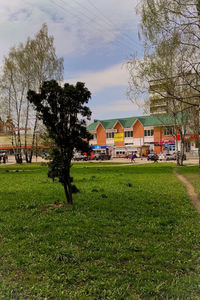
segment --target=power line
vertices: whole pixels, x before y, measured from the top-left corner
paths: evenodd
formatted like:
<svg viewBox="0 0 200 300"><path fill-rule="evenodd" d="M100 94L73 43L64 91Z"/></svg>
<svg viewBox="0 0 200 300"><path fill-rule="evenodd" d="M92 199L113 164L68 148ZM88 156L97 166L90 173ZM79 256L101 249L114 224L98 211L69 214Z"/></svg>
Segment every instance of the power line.
<svg viewBox="0 0 200 300"><path fill-rule="evenodd" d="M99 24L92 19L90 19L92 18L81 11L81 14L85 16L86 18L90 20L94 23L99 27L99 31L103 32L102 29L101 24ZM88 9L87 9L77 1L75 0L73 1L78 4L78 6L84 9L88 12ZM115 40L119 42L117 43L119 43L123 44L123 42L121 40L117 39ZM126 47L130 47L131 51L132 49L129 44L124 44ZM66 4L63 0L59 0L63 3ZM74 8L73 6L70 7ZM105 22L104 23L105 25ZM105 32L104 33L105 35Z"/></svg>
<svg viewBox="0 0 200 300"><path fill-rule="evenodd" d="M107 22L108 23L115 26L117 25L111 20L106 17L98 7L93 4L90 0L87 0L90 5L96 9L99 13ZM127 33L123 33L131 42L136 44L140 46L141 46L141 45L131 38Z"/></svg>
<svg viewBox="0 0 200 300"><path fill-rule="evenodd" d="M65 9L66 8L54 2L54 0L51 0L52 3L58 7L74 17L81 21L85 21L82 19L81 19L79 15L73 13L73 14L69 11ZM83 23L87 25L88 24L92 21L93 22L95 21L86 15L82 13L82 15L85 15L88 20L89 18L90 22L85 23ZM99 27L98 31L101 31L102 33L102 29L103 28ZM97 26L100 26L100 25L96 23ZM93 30L94 28L94 27L92 28ZM111 43L113 43L112 40ZM74 25L76 24L75 22ZM89 28L91 29L91 27ZM71 25L72 27L72 24ZM127 48L127 45L126 46Z"/></svg>
<svg viewBox="0 0 200 300"><path fill-rule="evenodd" d="M66 8L61 5L57 3L53 0L51 0L52 3L58 7L66 12L79 20L83 21L84 20L80 18L80 15L75 14L68 10L66 10ZM132 51L134 50L130 47L130 44L127 44L117 38L116 37L115 41L110 41L110 43L117 43L121 45L126 47L126 49L129 48L131 52ZM105 31L103 31L101 25L94 21L95 20L91 18L91 17L87 15L83 12L80 13L83 15L88 19L97 25L99 29L97 30L100 32L104 32L104 36L105 35ZM66 4L64 1L60 0L61 1ZM75 2L77 2L76 0ZM86 22L85 24L87 24ZM82 8L82 5L81 6ZM90 28L91 30L91 27ZM94 30L94 27L93 28Z"/></svg>
<svg viewBox="0 0 200 300"><path fill-rule="evenodd" d="M111 30L113 26L116 27L117 25L109 19L101 12L99 8L94 5L90 0L88 0L88 2L105 20L104 23L104 25L106 20L107 25L112 27L111 28ZM133 42L134 48L135 46L138 47L134 44L140 45L138 46L142 46L131 38L130 37L127 33L121 32L120 33L122 36L122 38L126 38L124 37L125 35L132 44ZM84 9L88 12L88 9L83 5L76 0L72 1L76 3L80 6L78 7L80 7ZM67 3L63 0L59 0L63 3L65 4ZM99 19L99 15L95 15L98 17ZM118 39L118 41L122 42L122 41ZM127 42L127 40L124 40L124 42ZM130 44L127 45L130 47ZM75 8L72 6L71 6L71 7ZM91 11L92 13L94 12L92 11Z"/></svg>

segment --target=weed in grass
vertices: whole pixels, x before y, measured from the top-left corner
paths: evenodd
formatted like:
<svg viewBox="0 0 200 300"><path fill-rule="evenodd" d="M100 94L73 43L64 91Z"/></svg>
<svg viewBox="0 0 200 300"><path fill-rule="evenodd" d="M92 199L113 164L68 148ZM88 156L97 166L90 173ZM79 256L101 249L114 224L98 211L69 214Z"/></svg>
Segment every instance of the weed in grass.
<svg viewBox="0 0 200 300"><path fill-rule="evenodd" d="M107 198L109 197L105 194L102 194L101 197L103 198Z"/></svg>
<svg viewBox="0 0 200 300"><path fill-rule="evenodd" d="M134 186L130 183L127 183L126 185L127 187L131 187Z"/></svg>
<svg viewBox="0 0 200 300"><path fill-rule="evenodd" d="M80 193L80 189L79 189L74 185L72 185L72 193L75 194Z"/></svg>

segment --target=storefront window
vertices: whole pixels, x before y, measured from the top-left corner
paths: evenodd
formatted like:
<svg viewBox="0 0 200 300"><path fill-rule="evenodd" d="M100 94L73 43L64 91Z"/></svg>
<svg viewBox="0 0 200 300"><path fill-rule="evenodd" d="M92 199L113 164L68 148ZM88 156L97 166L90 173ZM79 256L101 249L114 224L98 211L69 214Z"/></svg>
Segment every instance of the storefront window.
<svg viewBox="0 0 200 300"><path fill-rule="evenodd" d="M154 136L154 130L152 129L150 130L144 130L144 136Z"/></svg>
<svg viewBox="0 0 200 300"><path fill-rule="evenodd" d="M114 132L107 132L106 134L106 138L109 139L114 139Z"/></svg>
<svg viewBox="0 0 200 300"><path fill-rule="evenodd" d="M125 131L125 137L133 137L133 131Z"/></svg>

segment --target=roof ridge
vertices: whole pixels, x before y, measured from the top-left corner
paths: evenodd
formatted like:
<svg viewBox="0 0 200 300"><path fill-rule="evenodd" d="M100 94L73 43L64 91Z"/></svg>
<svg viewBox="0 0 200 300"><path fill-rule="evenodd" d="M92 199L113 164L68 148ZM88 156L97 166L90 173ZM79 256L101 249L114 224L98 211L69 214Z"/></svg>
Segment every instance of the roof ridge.
<svg viewBox="0 0 200 300"><path fill-rule="evenodd" d="M172 115L168 114L148 114L150 115L136 116L121 118L115 118L103 120L97 120L89 125L88 124L89 130L94 130L89 128L96 128L97 124L101 124L105 129L111 129L117 121L121 123L121 125L125 128L130 128L136 120L140 121L144 127L151 126L161 126L168 125L172 124Z"/></svg>

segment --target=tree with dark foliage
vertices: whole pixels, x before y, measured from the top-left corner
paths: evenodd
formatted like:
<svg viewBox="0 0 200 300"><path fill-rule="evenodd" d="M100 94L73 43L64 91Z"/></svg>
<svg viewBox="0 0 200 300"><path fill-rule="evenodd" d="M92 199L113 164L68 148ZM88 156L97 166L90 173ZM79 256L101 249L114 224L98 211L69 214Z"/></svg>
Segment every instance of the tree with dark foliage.
<svg viewBox="0 0 200 300"><path fill-rule="evenodd" d="M71 161L73 157L74 151L86 152L89 153L90 149L88 141L90 139L90 135L86 128L86 120L90 120L91 112L89 108L85 104L89 101L91 94L89 90L85 87L84 83L77 82L75 86L67 83L62 87L54 80L43 82L40 93L35 92L30 90L28 93L28 99L34 106L40 118L43 122L47 129L49 136L55 144L52 149L51 160L49 164L50 170L48 175L53 179L57 177L62 184L63 184L68 204L73 204L72 193L77 191L76 187L72 185L72 178L70 175Z"/></svg>

